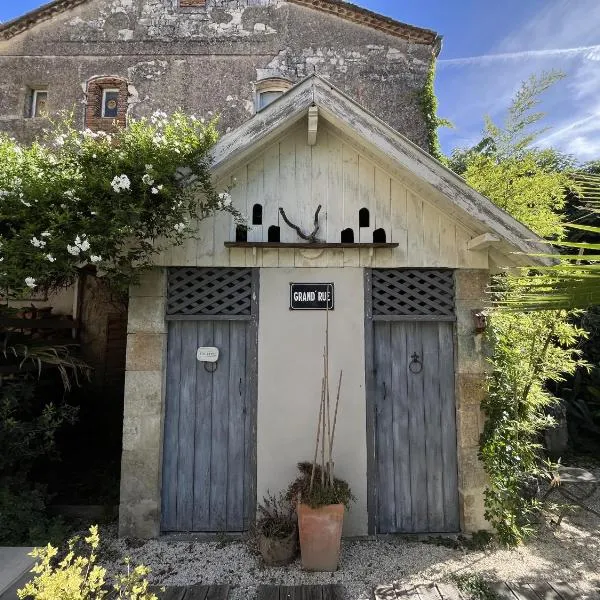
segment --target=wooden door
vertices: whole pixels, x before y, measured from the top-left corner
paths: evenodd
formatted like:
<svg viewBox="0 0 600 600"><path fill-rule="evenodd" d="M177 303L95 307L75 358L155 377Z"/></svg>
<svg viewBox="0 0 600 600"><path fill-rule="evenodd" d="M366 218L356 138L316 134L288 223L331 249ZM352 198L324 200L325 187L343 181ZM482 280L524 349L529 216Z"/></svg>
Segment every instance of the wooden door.
<svg viewBox="0 0 600 600"><path fill-rule="evenodd" d="M162 531L239 532L249 529L255 510L256 471L255 466L256 444L255 436L256 390L256 314L251 271L247 269L186 269L170 275L169 310L166 398L162 486ZM196 351L201 347L217 347L220 356L216 363L199 362Z"/></svg>
<svg viewBox="0 0 600 600"><path fill-rule="evenodd" d="M387 271L373 271L371 334L368 339L371 344L372 376L370 386L370 401L373 414L372 446L374 458L370 475L372 522L377 533L409 533L458 532L460 527L459 517L457 466L457 448L454 387L453 292L451 285L451 272L440 280L427 271ZM415 273L415 279L406 282L406 273ZM424 286L415 284L425 274Z"/></svg>

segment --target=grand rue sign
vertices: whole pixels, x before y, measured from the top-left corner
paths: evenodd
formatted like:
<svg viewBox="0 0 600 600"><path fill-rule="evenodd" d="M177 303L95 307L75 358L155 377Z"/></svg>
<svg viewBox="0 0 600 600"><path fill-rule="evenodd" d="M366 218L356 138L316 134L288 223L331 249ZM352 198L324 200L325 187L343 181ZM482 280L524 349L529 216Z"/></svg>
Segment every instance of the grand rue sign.
<svg viewBox="0 0 600 600"><path fill-rule="evenodd" d="M290 310L334 310L334 283L290 283Z"/></svg>

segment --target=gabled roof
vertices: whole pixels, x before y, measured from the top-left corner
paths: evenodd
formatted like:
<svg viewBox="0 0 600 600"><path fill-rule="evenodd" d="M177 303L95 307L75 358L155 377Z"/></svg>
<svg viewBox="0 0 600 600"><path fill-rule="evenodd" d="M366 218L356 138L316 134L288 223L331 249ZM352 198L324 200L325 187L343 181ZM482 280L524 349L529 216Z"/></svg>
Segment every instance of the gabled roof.
<svg viewBox="0 0 600 600"><path fill-rule="evenodd" d="M441 47L441 39L435 31L406 24L341 0L286 0L291 3L309 7L313 9L335 15L344 19L370 27L391 35L405 39L412 43L432 45L437 56ZM20 33L41 22L49 19L56 15L89 1L90 0L54 0L22 16L0 25L0 39L8 39Z"/></svg>
<svg viewBox="0 0 600 600"><path fill-rule="evenodd" d="M517 264L552 264L552 259L524 256L530 254L552 252L543 239L467 184L463 179L447 168L422 149L400 134L319 75L313 74L302 81L237 129L222 137L212 150L214 174L219 177L246 160L262 147L267 145L307 115L309 106L318 106L320 118L324 118L343 134L355 141L367 152L375 155L387 166L404 177L409 176L450 215L476 233L498 242L494 247L503 255L513 254L510 262Z"/></svg>

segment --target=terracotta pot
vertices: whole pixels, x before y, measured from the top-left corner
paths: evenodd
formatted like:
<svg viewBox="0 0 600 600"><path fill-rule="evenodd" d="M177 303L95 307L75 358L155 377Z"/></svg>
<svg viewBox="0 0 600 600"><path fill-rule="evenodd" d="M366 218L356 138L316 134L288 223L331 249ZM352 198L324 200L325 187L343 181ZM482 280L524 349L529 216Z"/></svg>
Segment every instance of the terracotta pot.
<svg viewBox="0 0 600 600"><path fill-rule="evenodd" d="M290 535L284 538L278 538L268 537L261 534L258 535L258 544L259 550L266 564L270 566L283 566L292 562L296 556L298 543L297 538L297 530L294 530Z"/></svg>
<svg viewBox="0 0 600 600"><path fill-rule="evenodd" d="M343 519L345 508L343 504L329 505L313 508L305 504L298 504L298 519L302 566L303 570L316 571L336 571L338 567L341 542Z"/></svg>

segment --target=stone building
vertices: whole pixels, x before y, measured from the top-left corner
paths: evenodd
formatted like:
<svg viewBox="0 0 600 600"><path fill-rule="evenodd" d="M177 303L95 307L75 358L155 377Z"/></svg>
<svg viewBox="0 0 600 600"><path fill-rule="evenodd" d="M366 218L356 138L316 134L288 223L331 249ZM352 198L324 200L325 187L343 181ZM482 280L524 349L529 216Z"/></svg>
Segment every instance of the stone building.
<svg viewBox="0 0 600 600"><path fill-rule="evenodd" d="M473 531L486 526L483 516L484 473L477 458L485 368L479 319L490 271L524 260L515 253L538 249L536 236L471 188L427 154L427 127L419 99L441 43L438 35L336 0L58 0L0 28L0 129L30 141L46 123L45 114L73 108L81 127L109 129L129 118L178 109L198 115L219 114L223 136L212 152L215 184L230 187L235 207L248 216L249 232L238 231L229 217L220 215L201 222L198 237L157 257L156 268L130 291L120 514L121 534L149 537L172 531L246 531L254 520L257 498L285 487L295 474L295 463L312 457L320 394L325 323L330 322L330 372L343 374L335 453L337 475L349 481L357 500L346 520L346 534ZM320 205L318 242L306 243L285 223L281 210L304 230L310 230Z"/></svg>

